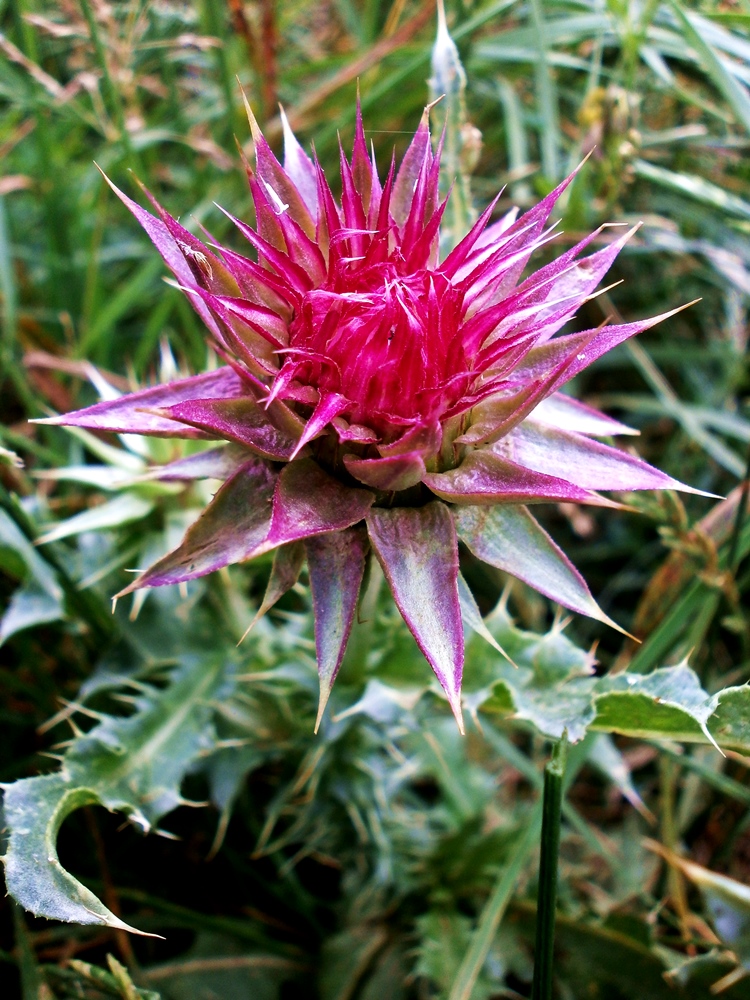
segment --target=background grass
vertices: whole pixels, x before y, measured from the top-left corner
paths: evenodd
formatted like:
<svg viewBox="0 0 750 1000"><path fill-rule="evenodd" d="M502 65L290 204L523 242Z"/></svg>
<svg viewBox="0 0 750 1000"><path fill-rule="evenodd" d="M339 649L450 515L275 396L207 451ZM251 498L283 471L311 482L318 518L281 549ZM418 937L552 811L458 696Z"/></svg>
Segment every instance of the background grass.
<svg viewBox="0 0 750 1000"><path fill-rule="evenodd" d="M566 204L557 251L607 220L646 223L616 265L620 285L585 308L588 327L613 316L635 319L699 297L701 302L598 362L573 388L640 429L639 454L695 487L735 498L726 508L691 497L638 497L639 514L553 508L546 524L583 572L607 613L646 640L638 647L588 621L576 620L568 630L584 646L597 641L600 666L648 671L688 655L708 692L748 679L747 565L740 560L743 507L734 489L745 474L750 431L747 413L747 310L750 285L750 7L745 1L693 3L620 0L450 3L448 18L468 76L467 108L484 141L471 186L480 206L506 184L497 212L531 203L594 149ZM99 808L72 817L61 831L60 860L138 926L167 934L166 944L30 919L1 900L0 979L8 997L129 996L126 973L105 964L108 951L129 967L137 984L168 997L474 998L528 996L534 890L531 866L499 931L469 975L469 993L456 993L461 963L475 948L497 867L512 862L516 831L528 823L544 742L522 727L490 726L461 743L432 701L411 726L402 715L353 723L317 742L312 738L313 673L292 666L310 658L306 596L293 593L248 655L242 669L256 673L283 666L287 672L252 690L219 733L242 750L227 760L229 794L218 852L216 810L178 809L165 824L181 841L142 836ZM121 387L150 380L171 364L197 372L207 363L201 326L179 292L163 285L163 268L143 234L101 180L95 162L131 194L135 173L186 226L203 223L221 241L229 232L215 201L245 216L250 202L234 144L249 139L236 81L239 77L271 142L279 149L278 101L333 178L341 140L351 142L357 80L367 129L382 164L405 147L427 97L434 5L401 0L119 2L0 2L0 305L0 443L24 462L0 466L6 490L19 496L32 532L102 503L104 491L35 478L40 471L92 460L91 442L25 419L93 401L84 359L113 374ZM663 866L640 842L645 833L744 883L750 875L747 764L698 749L682 756L625 740L584 752L572 766L564 842L559 996L698 997L734 967L726 946L750 962L746 938L729 936L679 868ZM7 781L49 769L40 754L71 733L65 724L39 731L101 666L101 647L115 640L108 667L132 671L137 643L151 641L175 607L147 602L135 640L125 614L110 620L104 603L147 540L164 538L203 497L167 496L112 532L74 537L39 550L67 573L66 620L19 632L0 648L0 779ZM193 645L229 650L264 586L263 573L241 572L198 591L209 611L190 613ZM517 585L510 606L523 627L544 629L553 618L545 601ZM505 581L476 566L465 568L484 611L494 603ZM6 606L27 571L2 545L0 600ZM186 798L206 798L206 774L187 777ZM385 662L395 630L388 616L376 647ZM727 996L750 996L750 987L738 980Z"/></svg>

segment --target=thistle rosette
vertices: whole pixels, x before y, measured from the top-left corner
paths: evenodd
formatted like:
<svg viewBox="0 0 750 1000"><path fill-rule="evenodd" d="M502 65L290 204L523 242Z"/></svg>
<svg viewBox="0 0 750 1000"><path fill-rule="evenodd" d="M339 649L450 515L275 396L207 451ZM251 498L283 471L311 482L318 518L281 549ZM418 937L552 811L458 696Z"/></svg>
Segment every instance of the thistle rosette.
<svg viewBox="0 0 750 1000"><path fill-rule="evenodd" d="M196 455L197 474L222 478L225 483L181 543L121 592L182 582L275 551L263 612L296 582L306 558L311 586L321 691L319 721L344 654L368 558L377 557L401 613L461 721L460 692L464 654L462 610L469 621L477 611L459 573L458 540L482 560L508 572L569 609L606 621L579 573L530 513L528 504L559 501L614 506L598 490L691 489L600 438L634 431L559 392L563 385L613 347L670 315L556 336L593 292L633 230L584 257L599 230L524 279L522 275L534 251L553 238L549 215L574 174L519 219L513 211L490 225L494 202L457 246L440 261L439 151L433 154L426 111L398 170L393 162L383 183L367 148L359 109L351 161L341 151L341 201L335 200L321 166L304 152L284 118L284 165L280 165L250 114L256 169L246 165L256 216L255 228L229 215L250 248L250 255L199 241L149 196L155 216L113 188L144 228L209 330L211 346L226 364L216 370L147 389L56 418L52 422L104 431L187 438L224 439L232 444Z"/></svg>

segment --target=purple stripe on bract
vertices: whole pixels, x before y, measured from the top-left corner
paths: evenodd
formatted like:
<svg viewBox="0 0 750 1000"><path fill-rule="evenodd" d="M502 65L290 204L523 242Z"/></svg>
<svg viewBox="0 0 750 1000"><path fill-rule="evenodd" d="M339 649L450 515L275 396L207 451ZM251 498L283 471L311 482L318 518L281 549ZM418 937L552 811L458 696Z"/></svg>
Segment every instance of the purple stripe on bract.
<svg viewBox="0 0 750 1000"><path fill-rule="evenodd" d="M226 480L252 457L245 448L233 445L229 445L200 452L185 457L165 465L150 468L144 475L137 477L137 481L188 481L204 479L215 479Z"/></svg>
<svg viewBox="0 0 750 1000"><path fill-rule="evenodd" d="M241 443L262 457L277 461L288 461L295 449L296 441L277 428L271 422L265 409L252 397L244 396L239 398L219 399L200 399L190 400L165 409L164 413L184 423L200 429L213 436L224 438Z"/></svg>
<svg viewBox="0 0 750 1000"><path fill-rule="evenodd" d="M317 191L317 180L315 168L309 156L305 153L289 125L284 109L280 109L284 138L284 170L295 185L303 200L312 219L316 219L318 206Z"/></svg>
<svg viewBox="0 0 750 1000"><path fill-rule="evenodd" d="M122 596L139 588L162 586L187 581L207 574L228 565L246 560L257 554L268 532L271 518L271 502L277 474L261 459L252 459L224 484L204 512L188 530L180 546L160 560L116 596Z"/></svg>
<svg viewBox="0 0 750 1000"><path fill-rule="evenodd" d="M579 401L570 396L557 392L543 400L532 412L524 423L528 422L558 429L596 436L639 435L638 431Z"/></svg>
<svg viewBox="0 0 750 1000"><path fill-rule="evenodd" d="M375 552L381 564L400 612L443 687L460 728L463 733L460 694L464 656L464 639L458 589L458 555L455 531L448 509L442 503L434 502L420 508L373 508L367 519L368 532Z"/></svg>
<svg viewBox="0 0 750 1000"><path fill-rule="evenodd" d="M350 527L365 518L375 498L373 493L367 490L352 488L344 485L325 472L311 459L298 459L284 467L279 477L274 496L272 523L263 549L267 550L291 541Z"/></svg>
<svg viewBox="0 0 750 1000"><path fill-rule="evenodd" d="M352 528L342 532L329 533L308 539L305 543L315 619L315 638L320 687L320 696L315 731L317 731L334 682L342 661L352 626L365 567L365 559L368 548L366 532L361 528Z"/></svg>
<svg viewBox="0 0 750 1000"><path fill-rule="evenodd" d="M622 491L652 489L671 489L696 492L637 457L580 434L523 423L495 446L525 468L544 474L563 478L584 489Z"/></svg>
<svg viewBox="0 0 750 1000"><path fill-rule="evenodd" d="M445 500L459 504L479 504L557 502L574 502L604 506L619 506L612 502L561 478L534 472L484 449L469 453L458 467L446 473L430 473L423 477L423 481L428 488Z"/></svg>
<svg viewBox="0 0 750 1000"><path fill-rule="evenodd" d="M126 195L103 174L107 183L140 223L169 268L182 284L191 284L194 280L194 275L188 264L184 254L162 220L154 217ZM210 331L221 341L221 334L210 312L200 300L193 300L194 307Z"/></svg>
<svg viewBox="0 0 750 1000"><path fill-rule="evenodd" d="M490 508L473 506L456 508L453 513L458 536L479 559L512 575L565 607L617 627L600 609L590 592L583 577L525 507L513 505Z"/></svg>
<svg viewBox="0 0 750 1000"><path fill-rule="evenodd" d="M236 397L247 392L247 386L229 366L214 371L146 389L109 401L104 401L87 408L48 419L44 422L67 426L74 426L117 433L132 433L166 437L203 438L211 435L197 429L188 427L152 411L195 399Z"/></svg>
<svg viewBox="0 0 750 1000"><path fill-rule="evenodd" d="M348 471L359 481L375 489L388 492L408 489L421 481L426 472L424 461L421 452L411 452L406 454L370 459L358 459L349 455L344 456L344 463Z"/></svg>

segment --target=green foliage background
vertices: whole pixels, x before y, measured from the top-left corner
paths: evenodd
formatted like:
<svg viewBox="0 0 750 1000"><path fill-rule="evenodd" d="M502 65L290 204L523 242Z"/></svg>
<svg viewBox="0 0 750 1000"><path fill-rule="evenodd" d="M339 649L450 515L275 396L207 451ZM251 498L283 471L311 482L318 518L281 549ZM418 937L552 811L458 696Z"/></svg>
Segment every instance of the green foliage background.
<svg viewBox="0 0 750 1000"><path fill-rule="evenodd" d="M137 615L107 603L129 570L168 548L208 497L200 490L143 481L149 463L178 457L173 443L104 439L27 424L27 418L92 402L91 361L120 389L207 362L201 326L180 293L166 285L154 250L101 180L93 161L132 193L132 170L183 223L229 236L214 201L246 216L250 203L233 140L248 141L237 76L277 150L280 99L299 135L335 177L338 134L346 147L352 136L357 79L367 131L382 163L404 148L427 99L434 5L407 0L117 2L0 0L0 306L0 780L4 781L7 882L20 904L0 902L0 988L4 997L320 998L324 1000L526 997L531 976L539 789L550 740L566 727L574 738L566 779L556 989L560 998L707 998L717 980L729 998L750 997L748 787L748 527L740 488L750 436L746 351L750 263L750 7L745 0L683 4L673 0L479 0L449 4L449 22L467 73L466 114L483 137L471 184L478 205L508 183L498 209L530 204L594 149L565 205L560 249L607 220L646 223L616 266L622 284L586 306L588 327L617 314L632 320L700 297L699 304L601 360L574 391L642 429L638 452L678 478L728 499L628 496L633 513L550 508L545 522L586 576L606 612L644 641L638 645L588 620L563 625L540 597L467 559L461 567L487 623L469 645L465 701L475 724L460 738L427 668L374 574L321 735L312 736L317 691L308 590L301 584L237 647L262 598L271 562L232 569L191 585L188 593L152 592ZM118 921L164 938L128 937ZM488 636L514 658L515 669L487 641Z"/></svg>

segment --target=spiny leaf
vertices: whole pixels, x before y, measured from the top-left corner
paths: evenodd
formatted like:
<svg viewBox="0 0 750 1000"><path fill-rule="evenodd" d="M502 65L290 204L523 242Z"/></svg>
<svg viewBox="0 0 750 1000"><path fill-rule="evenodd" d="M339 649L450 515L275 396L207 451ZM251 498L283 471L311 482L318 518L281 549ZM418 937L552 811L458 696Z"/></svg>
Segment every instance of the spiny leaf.
<svg viewBox="0 0 750 1000"><path fill-rule="evenodd" d="M121 920L99 901L97 897L64 869L58 859L56 847L57 835L65 819L75 810L87 805L100 804L97 795L89 788L76 788L63 773L21 780L6 788L4 810L7 825L10 829L10 841L4 860L8 892L26 909L39 916L82 924L101 924L142 934Z"/></svg>
<svg viewBox="0 0 750 1000"><path fill-rule="evenodd" d="M702 742L750 753L750 686L728 688L713 697L703 690L696 674L685 664L661 668L647 675L625 673L592 678L593 658L573 645L557 628L540 638L516 629L500 609L489 618L487 625L519 669L497 660L490 669L496 678L488 681L486 667L480 680L481 688L471 691L472 671L468 665L464 699L472 708L499 711L530 722L543 734L558 739L566 728L572 742L582 739L588 729L650 739L669 739L687 742Z"/></svg>
<svg viewBox="0 0 750 1000"><path fill-rule="evenodd" d="M646 675L627 672L599 677L593 675L594 657L567 638L558 625L542 636L515 628L502 604L483 622L485 628L502 649L504 656L495 656L477 636L468 638L463 693L464 705L474 717L479 709L530 723L541 735L558 739L566 729L571 742L580 742L589 730L621 734L635 738L703 743L750 754L750 686L728 687L712 697L703 689L696 674L685 663L655 670ZM412 706L425 689L412 683L406 691L396 689L395 682L370 681L363 698L341 715L346 716L361 712L379 719L385 704L391 716L407 695ZM478 631L472 614L466 624Z"/></svg>
<svg viewBox="0 0 750 1000"><path fill-rule="evenodd" d="M36 915L71 922L134 930L107 909L96 897L61 866L56 851L56 838L64 820L81 806L96 804L125 813L146 831L183 800L179 792L183 776L199 754L214 745L211 700L232 686L222 657L208 662L203 658L189 657L175 670L167 689L144 692L136 700L136 713L128 718L106 716L92 731L76 740L66 754L60 771L54 774L26 779L4 786L4 815L10 838L4 860L8 890L17 902Z"/></svg>
<svg viewBox="0 0 750 1000"><path fill-rule="evenodd" d="M595 696L596 708L595 728L634 736L676 739L692 742L701 741L716 743L707 725L717 706L717 702L702 689L697 675L685 664L658 669L646 675L624 673L598 680ZM750 727L746 727L745 737L750 735Z"/></svg>

